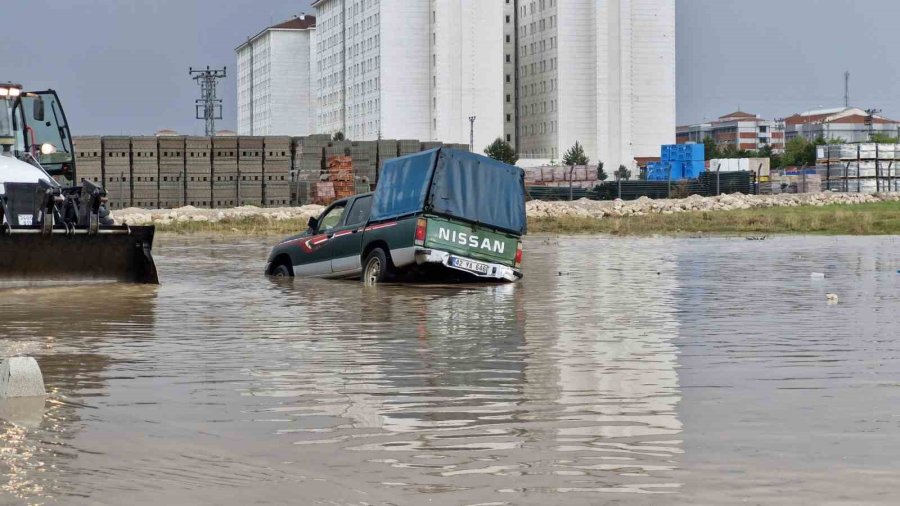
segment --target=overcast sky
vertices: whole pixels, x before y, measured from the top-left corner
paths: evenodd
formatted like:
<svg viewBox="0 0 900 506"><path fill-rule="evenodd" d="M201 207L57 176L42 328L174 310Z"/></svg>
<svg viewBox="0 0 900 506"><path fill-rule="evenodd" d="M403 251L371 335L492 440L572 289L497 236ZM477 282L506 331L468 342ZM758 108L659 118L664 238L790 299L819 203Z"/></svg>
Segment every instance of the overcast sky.
<svg viewBox="0 0 900 506"><path fill-rule="evenodd" d="M308 1L269 0L3 0L0 41L0 80L20 82L31 89L53 87L61 94L75 134L150 134L163 127L190 134L203 134L203 123L193 119L193 105L200 92L188 75L188 66L227 66L229 75L219 92L225 103L225 117L219 128L236 128L235 47L264 27L310 9ZM878 107L888 116L900 118L900 61L896 57L896 26L900 18L900 1L883 0L677 0L678 122L702 122L739 108L771 118L821 106L841 106L843 99L843 71L851 71L851 102L863 108Z"/></svg>

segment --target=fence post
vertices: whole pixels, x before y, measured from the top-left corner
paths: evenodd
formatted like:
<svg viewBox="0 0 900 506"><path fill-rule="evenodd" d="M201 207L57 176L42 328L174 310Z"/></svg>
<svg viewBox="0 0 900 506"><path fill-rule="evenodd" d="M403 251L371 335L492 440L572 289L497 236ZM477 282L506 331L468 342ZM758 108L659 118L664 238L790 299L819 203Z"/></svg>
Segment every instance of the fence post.
<svg viewBox="0 0 900 506"><path fill-rule="evenodd" d="M720 162L717 166L716 175L717 173L716 180L716 195L719 196L720 194L720 174L721 164Z"/></svg>

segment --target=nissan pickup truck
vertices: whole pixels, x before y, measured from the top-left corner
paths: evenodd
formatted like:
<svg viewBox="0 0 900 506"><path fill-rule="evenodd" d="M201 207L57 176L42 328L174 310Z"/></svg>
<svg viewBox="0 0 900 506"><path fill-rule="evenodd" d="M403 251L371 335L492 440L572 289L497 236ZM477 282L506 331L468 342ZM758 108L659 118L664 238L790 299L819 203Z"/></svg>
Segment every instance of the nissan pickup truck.
<svg viewBox="0 0 900 506"><path fill-rule="evenodd" d="M385 163L374 192L335 201L317 217L309 219L307 230L284 240L273 248L267 261L266 275L279 277L312 277L361 280L368 285L412 278L439 281L480 281L513 282L522 277L522 238L526 233L524 173L520 168L461 150L441 148L394 159Z"/></svg>

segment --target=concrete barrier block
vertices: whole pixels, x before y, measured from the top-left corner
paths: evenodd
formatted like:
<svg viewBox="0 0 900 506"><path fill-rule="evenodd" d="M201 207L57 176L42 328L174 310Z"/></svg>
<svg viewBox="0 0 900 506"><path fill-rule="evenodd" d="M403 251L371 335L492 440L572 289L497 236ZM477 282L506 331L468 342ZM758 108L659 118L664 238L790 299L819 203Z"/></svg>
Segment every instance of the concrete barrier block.
<svg viewBox="0 0 900 506"><path fill-rule="evenodd" d="M36 360L31 357L13 357L0 361L0 398L38 397L46 396L41 370Z"/></svg>

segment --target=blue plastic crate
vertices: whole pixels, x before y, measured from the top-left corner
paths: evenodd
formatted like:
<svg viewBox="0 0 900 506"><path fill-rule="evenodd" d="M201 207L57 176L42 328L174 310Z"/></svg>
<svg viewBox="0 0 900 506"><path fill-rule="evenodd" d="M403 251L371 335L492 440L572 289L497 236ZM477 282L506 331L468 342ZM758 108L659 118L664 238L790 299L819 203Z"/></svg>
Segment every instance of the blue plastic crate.
<svg viewBox="0 0 900 506"><path fill-rule="evenodd" d="M685 162L683 170L683 177L686 179L695 179L699 177L701 173L705 171L705 162L702 160L695 160L693 161Z"/></svg>
<svg viewBox="0 0 900 506"><path fill-rule="evenodd" d="M685 161L705 161L705 144L684 144L688 148L688 152Z"/></svg>
<svg viewBox="0 0 900 506"><path fill-rule="evenodd" d="M676 160L677 156L677 145L661 145L661 161L665 162L667 161Z"/></svg>

